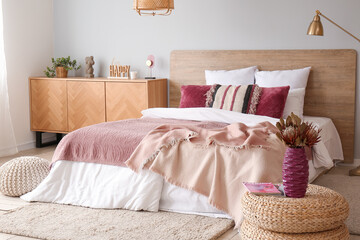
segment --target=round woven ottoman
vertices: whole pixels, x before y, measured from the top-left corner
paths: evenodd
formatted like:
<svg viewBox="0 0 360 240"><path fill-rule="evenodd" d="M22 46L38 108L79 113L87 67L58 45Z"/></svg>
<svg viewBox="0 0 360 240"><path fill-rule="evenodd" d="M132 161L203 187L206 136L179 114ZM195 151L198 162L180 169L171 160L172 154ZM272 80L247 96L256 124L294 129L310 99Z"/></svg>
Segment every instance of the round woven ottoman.
<svg viewBox="0 0 360 240"><path fill-rule="evenodd" d="M349 234L347 227L343 224L335 229L326 231L311 233L284 233L274 232L262 229L252 224L245 220L241 226L241 239L244 240L302 240L306 239L317 240L346 240L350 239Z"/></svg>
<svg viewBox="0 0 360 240"><path fill-rule="evenodd" d="M49 171L49 162L45 159L37 157L27 156L16 158L11 160L0 167L0 190L4 195L11 196L20 196L26 193L31 191L38 186L39 183L48 175Z"/></svg>
<svg viewBox="0 0 360 240"><path fill-rule="evenodd" d="M263 229L284 233L304 233L325 231L334 229L340 227L349 215L349 205L343 196L333 190L320 186L309 184L305 198L288 198L272 196L258 196L247 192L242 199L242 206L245 219L252 224Z"/></svg>

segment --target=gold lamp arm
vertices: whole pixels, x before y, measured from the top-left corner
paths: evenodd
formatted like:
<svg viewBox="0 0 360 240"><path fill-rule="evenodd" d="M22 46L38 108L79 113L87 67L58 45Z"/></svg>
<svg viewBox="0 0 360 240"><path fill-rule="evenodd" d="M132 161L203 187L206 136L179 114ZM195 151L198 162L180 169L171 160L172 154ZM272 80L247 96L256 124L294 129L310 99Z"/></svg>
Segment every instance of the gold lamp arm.
<svg viewBox="0 0 360 240"><path fill-rule="evenodd" d="M322 36L323 34L323 28L319 16L321 16L323 17L331 23L336 26L349 35L355 39L359 42L360 42L360 39L356 37L352 34L327 17L324 15L318 10L316 10L316 15L310 25L308 31L308 35L318 35ZM360 166L350 170L349 173L350 176L360 176Z"/></svg>
<svg viewBox="0 0 360 240"><path fill-rule="evenodd" d="M318 10L316 10L316 13L321 16L323 17L336 26L352 37L355 39L359 42L360 42L360 39L356 37L352 34L346 30L330 19L324 15Z"/></svg>

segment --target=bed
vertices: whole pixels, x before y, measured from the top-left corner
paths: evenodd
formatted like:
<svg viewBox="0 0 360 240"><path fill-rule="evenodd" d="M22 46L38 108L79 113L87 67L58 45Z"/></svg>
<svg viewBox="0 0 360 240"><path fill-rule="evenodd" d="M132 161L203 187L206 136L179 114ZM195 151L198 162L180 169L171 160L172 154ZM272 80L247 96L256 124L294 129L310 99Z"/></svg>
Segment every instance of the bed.
<svg viewBox="0 0 360 240"><path fill-rule="evenodd" d="M173 51L171 55L170 89L170 109L150 109L142 111L144 119L172 119L198 121L213 121L227 124L242 122L250 126L266 121L274 124L279 120L274 118L237 113L219 109L197 108L177 109L180 101L180 85L200 85L205 84L204 73L206 69L223 69L228 70L257 65L260 70L271 70L294 69L312 66L307 86L304 110L305 120L310 121L322 129L322 141L313 150L313 160L309 161L310 183L325 170L331 168L335 159L353 162L355 81L356 61L356 52L352 50L261 50L245 51ZM28 201L39 201L78 205L97 208L122 208L136 210L156 211L160 210L229 218L234 217L231 211L223 211L228 209L220 207L196 189L180 185L152 171L145 169L137 173L126 167L119 165L100 164L87 161L69 161L65 157L61 158L52 165L51 174L33 191L21 197ZM277 162L276 169L281 171L281 163ZM254 181L267 178L254 178L247 181ZM274 181L274 177L269 180Z"/></svg>

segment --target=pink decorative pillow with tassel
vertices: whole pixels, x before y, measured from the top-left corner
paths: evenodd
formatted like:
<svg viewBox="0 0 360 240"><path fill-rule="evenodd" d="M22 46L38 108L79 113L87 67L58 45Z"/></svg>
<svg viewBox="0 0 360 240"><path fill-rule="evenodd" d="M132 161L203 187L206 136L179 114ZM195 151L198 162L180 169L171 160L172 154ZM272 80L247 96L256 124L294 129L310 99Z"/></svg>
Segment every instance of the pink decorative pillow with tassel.
<svg viewBox="0 0 360 240"><path fill-rule="evenodd" d="M265 87L261 87L262 91L260 99L256 109L256 115L260 115L267 116L275 118L279 118L282 117L290 86L284 86L282 87L271 87L267 88Z"/></svg>
<svg viewBox="0 0 360 240"><path fill-rule="evenodd" d="M205 107L206 101L206 94L210 89L213 85L184 85L182 86L181 87L181 93L180 108L188 108L201 107Z"/></svg>

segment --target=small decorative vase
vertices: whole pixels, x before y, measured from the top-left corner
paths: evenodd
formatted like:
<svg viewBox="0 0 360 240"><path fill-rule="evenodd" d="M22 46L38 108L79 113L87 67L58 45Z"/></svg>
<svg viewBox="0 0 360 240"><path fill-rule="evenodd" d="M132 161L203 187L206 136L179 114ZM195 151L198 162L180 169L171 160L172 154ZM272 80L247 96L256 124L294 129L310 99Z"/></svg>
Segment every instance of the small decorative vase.
<svg viewBox="0 0 360 240"><path fill-rule="evenodd" d="M68 71L63 67L56 67L56 77L59 78L67 78Z"/></svg>
<svg viewBox="0 0 360 240"><path fill-rule="evenodd" d="M306 157L304 148L292 148L288 147L285 153L285 157L284 158L282 171L284 190L287 197L296 198L301 198L305 196L306 191L308 184L309 168L308 161Z"/></svg>

